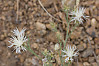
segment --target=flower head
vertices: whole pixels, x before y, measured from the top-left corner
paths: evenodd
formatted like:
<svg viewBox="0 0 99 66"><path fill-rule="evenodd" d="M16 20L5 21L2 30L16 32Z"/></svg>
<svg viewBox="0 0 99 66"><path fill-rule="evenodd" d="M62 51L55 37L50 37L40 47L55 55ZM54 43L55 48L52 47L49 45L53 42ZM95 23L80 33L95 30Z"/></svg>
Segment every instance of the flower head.
<svg viewBox="0 0 99 66"><path fill-rule="evenodd" d="M83 23L83 19L81 18L87 19L85 18L89 16L84 16L85 10L83 7L81 8L78 9L78 8L70 13L70 15L75 16L70 18L72 18L71 21L76 21L74 22L78 21L79 23Z"/></svg>
<svg viewBox="0 0 99 66"><path fill-rule="evenodd" d="M69 44L67 47L66 45L66 50L62 50L62 52L63 52L67 55L62 55L62 57L65 57L65 62L71 61L72 62L73 61L72 57L74 56L78 56L78 51L75 52L76 48L76 46L71 47Z"/></svg>
<svg viewBox="0 0 99 66"><path fill-rule="evenodd" d="M22 29L19 33L19 30L17 28L12 31L14 35L14 37L13 35L11 39L10 37L11 40L7 42L11 43L11 45L7 47L11 47L14 46L14 48L16 51L16 53L21 53L21 50L26 51L26 48L24 47L25 43L27 40L25 35L24 34L24 33L26 29Z"/></svg>
<svg viewBox="0 0 99 66"><path fill-rule="evenodd" d="M58 50L60 47L58 43L56 44L55 45L55 50Z"/></svg>

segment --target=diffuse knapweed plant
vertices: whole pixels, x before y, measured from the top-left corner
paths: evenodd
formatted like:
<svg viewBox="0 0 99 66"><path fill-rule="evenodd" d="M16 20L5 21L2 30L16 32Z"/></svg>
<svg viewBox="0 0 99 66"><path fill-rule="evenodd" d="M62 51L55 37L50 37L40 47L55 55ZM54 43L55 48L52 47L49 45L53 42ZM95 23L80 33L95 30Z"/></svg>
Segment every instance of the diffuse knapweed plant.
<svg viewBox="0 0 99 66"><path fill-rule="evenodd" d="M66 14L67 28L65 39L66 40L62 40L60 39L61 35L59 34L57 34L57 29L54 24L55 23L52 24L51 22L51 25L55 31L54 31L58 39L60 45L56 44L55 47L56 48L61 49L59 50L55 50L59 52L58 55L59 53L61 64L63 66L68 66L69 63L73 62L73 58L74 56L78 56L80 54L78 53L79 49L78 51L75 45L71 45L67 44L68 39L71 35L73 31L74 31L77 26L79 26L79 24L83 24L84 20L85 19L89 16L86 16L84 15L85 11L84 7L78 7L79 3L80 0L77 0L77 5L75 5L76 7L71 11L69 10L67 6L66 5L66 9L64 3L63 2L67 1L65 0L61 3L63 3L64 7L65 10L63 10ZM71 30L70 28L70 24L72 23L75 25L71 27L73 28ZM68 18L70 14L71 18L70 19ZM63 58L64 56L65 58L66 59ZM63 48L62 46L63 43Z"/></svg>
<svg viewBox="0 0 99 66"><path fill-rule="evenodd" d="M54 31L56 36L57 36L57 40L59 41L59 44L56 44L55 47L55 51L57 51L60 58L61 64L63 66L69 66L67 65L73 62L73 57L80 55L79 54L79 49L78 51L75 45L71 45L67 44L68 39L71 35L73 31L74 31L77 26L79 26L79 24L83 24L83 22L84 20L82 19L87 19L85 18L89 17L84 15L85 11L84 7L78 7L76 8L70 12L68 9L64 10L66 14L67 28L65 39L66 40L62 40L61 37L60 33L56 33L58 32L57 27L55 24L55 23L52 22L50 23L53 29L51 30ZM72 25L72 29L69 28L71 23L75 24L74 25L73 27ZM71 19L67 18L70 16L68 15L71 15ZM47 62L48 62L47 58L48 59L46 56L44 59L46 58ZM63 48L62 46L63 44ZM55 53L54 55L56 55Z"/></svg>
<svg viewBox="0 0 99 66"><path fill-rule="evenodd" d="M54 47L55 51L54 49L55 52L53 52L50 50L46 50L43 52L41 53L45 56L44 57L43 59L38 56L31 48L29 44L29 38L27 39L25 35L25 30L27 29L22 29L20 32L17 28L12 31L14 34L9 42L10 43L12 44L8 47L12 48L13 46L16 51L16 53L21 53L21 50L25 51L28 50L36 56L41 60L42 60L43 64L43 66L53 66L53 62L57 62L55 58L56 55L59 55L59 61L61 62L60 65L63 66L69 66L67 65L73 62L73 58L74 56L78 56L79 54L79 53L75 45L71 45L67 44L68 39L71 35L72 33L79 24L83 24L83 22L84 20L82 19L87 19L85 18L89 17L84 15L85 11L84 7L78 7L79 1L80 0L77 0L77 5L74 6L77 6L72 11L68 9L70 8L67 9L68 6L66 6L66 9L64 3L66 0L62 1L62 3L64 7L65 10L62 10L65 12L66 16L67 28L66 33L65 40L62 40L61 37L62 37L58 31L56 27L58 27L52 22L50 23L52 27L52 31L54 31L56 36L57 36L57 41L58 39L59 43L55 44L55 49ZM72 29L69 28L71 23L75 24L74 25L73 27L72 25ZM69 20L69 14L71 18Z"/></svg>

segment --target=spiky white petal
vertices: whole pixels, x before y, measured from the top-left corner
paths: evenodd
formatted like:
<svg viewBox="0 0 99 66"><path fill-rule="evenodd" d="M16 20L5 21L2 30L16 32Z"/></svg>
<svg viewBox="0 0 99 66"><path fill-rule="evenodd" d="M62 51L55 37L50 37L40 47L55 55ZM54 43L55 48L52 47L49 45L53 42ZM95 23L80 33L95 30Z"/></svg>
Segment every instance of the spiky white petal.
<svg viewBox="0 0 99 66"><path fill-rule="evenodd" d="M75 52L76 48L76 46L70 47L72 46L68 45L66 46L66 50L62 50L62 52L63 52L67 55L62 55L62 57L66 57L65 62L66 62L70 61L68 60L73 61L72 57L74 56L78 56L78 51Z"/></svg>
<svg viewBox="0 0 99 66"><path fill-rule="evenodd" d="M83 21L82 17L85 19L90 16L84 16L85 10L83 7L79 7L81 8L78 8L70 13L70 15L74 16L72 18L71 16L71 21L76 21L74 22L78 21L79 23L83 23Z"/></svg>
<svg viewBox="0 0 99 66"><path fill-rule="evenodd" d="M21 53L21 50L26 51L26 47L25 49L24 44L27 40L26 35L25 37L24 33L26 29L22 29L20 33L19 30L17 28L12 31L14 35L14 37L13 35L11 39L10 37L10 41L8 41L11 45L7 47L11 47L10 48L14 46L14 48L16 51L16 53Z"/></svg>

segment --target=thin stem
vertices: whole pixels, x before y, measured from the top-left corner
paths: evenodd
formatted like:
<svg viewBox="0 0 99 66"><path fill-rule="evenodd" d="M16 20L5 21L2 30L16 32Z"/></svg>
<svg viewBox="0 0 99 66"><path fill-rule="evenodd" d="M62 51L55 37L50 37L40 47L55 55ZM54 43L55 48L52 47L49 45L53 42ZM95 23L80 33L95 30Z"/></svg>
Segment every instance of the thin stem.
<svg viewBox="0 0 99 66"><path fill-rule="evenodd" d="M68 66L68 63L65 63L65 66Z"/></svg>
<svg viewBox="0 0 99 66"><path fill-rule="evenodd" d="M70 21L67 26L67 30L66 37L64 44L64 50L66 45L66 43L68 38L69 28Z"/></svg>
<svg viewBox="0 0 99 66"><path fill-rule="evenodd" d="M29 46L30 42L29 44L30 40L28 36L28 40L27 44L29 48L30 49L31 49L30 44Z"/></svg>
<svg viewBox="0 0 99 66"><path fill-rule="evenodd" d="M72 33L79 24L75 24L75 25L72 29L71 33L69 34L68 39L70 37Z"/></svg>
<svg viewBox="0 0 99 66"><path fill-rule="evenodd" d="M67 26L67 30L65 42L63 42L64 44L64 50L65 48L68 37L69 28L70 22L68 20L68 9L66 12L66 16Z"/></svg>
<svg viewBox="0 0 99 66"><path fill-rule="evenodd" d="M76 4L77 10L79 5L80 1L80 0L76 0Z"/></svg>
<svg viewBox="0 0 99 66"><path fill-rule="evenodd" d="M29 51L36 56L41 60L43 59L39 57L31 48L27 48L28 52Z"/></svg>
<svg viewBox="0 0 99 66"><path fill-rule="evenodd" d="M60 46L60 50L58 52L60 58L61 64L63 66L63 62L61 56L62 56L62 52L60 55L60 51L62 50L62 44L60 40L60 35L61 34L57 35Z"/></svg>
<svg viewBox="0 0 99 66"><path fill-rule="evenodd" d="M67 39L71 36L72 33L78 25L79 24L75 24L75 25L72 29L71 33L66 37L66 41L64 43L66 44Z"/></svg>
<svg viewBox="0 0 99 66"><path fill-rule="evenodd" d="M68 10L65 12L67 12L66 15L66 19L68 23Z"/></svg>
<svg viewBox="0 0 99 66"><path fill-rule="evenodd" d="M28 42L26 48L26 49L36 56L40 59L42 60L43 59L39 57L31 48L29 44L31 44L29 42L30 40L28 36Z"/></svg>
<svg viewBox="0 0 99 66"><path fill-rule="evenodd" d="M78 61L78 57L77 60L77 66L79 66Z"/></svg>

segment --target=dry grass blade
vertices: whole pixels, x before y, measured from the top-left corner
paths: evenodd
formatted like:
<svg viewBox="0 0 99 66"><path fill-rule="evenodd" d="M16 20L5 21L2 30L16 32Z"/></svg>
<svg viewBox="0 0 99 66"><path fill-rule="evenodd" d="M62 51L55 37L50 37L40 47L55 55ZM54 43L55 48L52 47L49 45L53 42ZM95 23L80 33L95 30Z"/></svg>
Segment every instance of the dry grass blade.
<svg viewBox="0 0 99 66"><path fill-rule="evenodd" d="M17 0L17 13L16 22L18 22L19 14L18 16L19 10L19 0Z"/></svg>
<svg viewBox="0 0 99 66"><path fill-rule="evenodd" d="M93 52L93 53L97 63L97 66L99 66L99 63L98 63L96 55L94 51ZM89 42L91 49L92 47L89 37L86 38L88 38L88 42Z"/></svg>
<svg viewBox="0 0 99 66"><path fill-rule="evenodd" d="M77 66L79 66L78 61L78 57L77 60Z"/></svg>
<svg viewBox="0 0 99 66"><path fill-rule="evenodd" d="M39 3L45 12L51 17L56 20L60 22L62 22L62 21L56 18L49 13L44 7L40 0L38 0Z"/></svg>

